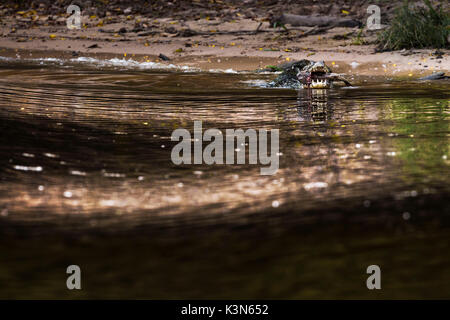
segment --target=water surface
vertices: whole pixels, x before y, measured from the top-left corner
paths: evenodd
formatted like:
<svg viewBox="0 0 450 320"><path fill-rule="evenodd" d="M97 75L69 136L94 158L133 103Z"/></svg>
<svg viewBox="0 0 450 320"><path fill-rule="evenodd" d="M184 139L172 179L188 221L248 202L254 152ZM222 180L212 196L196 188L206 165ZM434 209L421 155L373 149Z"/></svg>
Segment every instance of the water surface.
<svg viewBox="0 0 450 320"><path fill-rule="evenodd" d="M320 100L319 109L305 92L283 89L268 89L251 85L274 76L257 74L201 73L194 70L143 70L111 66L100 68L84 64L22 63L3 61L0 67L0 171L1 250L6 259L0 262L0 279L7 284L0 292L0 297L79 297L188 298L281 298L450 297L450 275L448 217L449 211L449 82L407 82L357 78L355 88L334 88L312 99ZM183 127L192 132L195 119L203 121L203 129L280 129L280 168L275 176L260 176L260 165L174 165L171 161L172 131ZM65 264L87 265L88 270L86 290L75 294L65 291ZM387 269L385 291L375 294L365 288L365 267L376 263Z"/></svg>

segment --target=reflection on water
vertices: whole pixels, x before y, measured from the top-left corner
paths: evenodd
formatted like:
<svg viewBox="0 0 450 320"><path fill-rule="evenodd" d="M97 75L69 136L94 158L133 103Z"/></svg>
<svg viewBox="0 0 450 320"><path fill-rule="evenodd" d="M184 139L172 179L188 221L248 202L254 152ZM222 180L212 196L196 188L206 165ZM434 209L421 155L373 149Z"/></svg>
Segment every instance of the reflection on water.
<svg viewBox="0 0 450 320"><path fill-rule="evenodd" d="M342 280L329 293L320 277L326 274L357 272L346 278L363 282L365 273L357 274L373 249L381 262L393 262L397 269L405 261L414 262L420 252L448 271L450 266L446 258L434 257L435 251L416 238L417 231L395 240L384 228L418 228L421 220L433 227L433 237L443 237L442 248L448 249L447 217L448 213L449 99L448 83L413 84L374 82L363 87L308 91L274 90L251 87L244 82L269 76L250 74L211 74L153 71L113 70L99 71L94 68L5 64L0 67L0 199L2 246L9 258L2 268L9 290L1 296L49 297L68 294L50 283L41 284L45 289L28 291L16 269L24 273L43 267L36 253L43 249L47 270L55 270L71 259L67 249L95 270L106 267L97 257L110 250L127 253L110 262L123 268L115 274L111 265L109 276L127 286L130 275L151 272L146 278L153 291L135 287L127 293L91 288L86 297L100 297L108 291L107 297L234 297L231 288L246 279L250 282L240 294L242 298L265 297L364 297L369 293ZM174 143L170 139L173 130L184 127L192 132L194 119L203 121L203 128L280 129L280 168L275 176L261 176L258 165L173 165L169 157ZM438 278L420 281L415 294L396 278L390 297L418 296L427 293ZM56 230L90 237L77 243L55 245ZM369 240L355 224L374 223L383 228ZM180 260L187 266L182 281L167 284L168 272L175 276ZM12 239L40 235L40 250L36 244L20 243ZM129 232L125 240L117 236L113 242L94 234ZM219 274L225 291L221 294L210 291ZM191 236L198 227L207 230L209 246L201 235ZM415 245L406 252L400 252L399 246L407 239ZM230 270L220 270L214 263L221 259ZM396 253L405 258L400 264L390 261ZM133 243L134 251L130 251L130 236L140 229ZM377 251L378 245L392 251L392 255ZM135 266L136 254L143 257L142 266ZM266 236L267 246L254 248ZM90 254L82 253L82 246L90 246ZM423 276L420 264L415 276ZM24 260L21 249L31 254ZM165 255L166 249L173 253L171 259ZM229 239L225 248L221 238ZM102 286L111 284L103 278ZM428 242L432 238L420 233ZM218 256L217 250L229 256ZM199 280L197 271L205 277ZM273 284L280 276L283 281ZM190 248L179 244L190 243Z"/></svg>
<svg viewBox="0 0 450 320"><path fill-rule="evenodd" d="M299 112L299 120L302 121L325 122L333 120L333 113L334 107L332 102L329 96L329 90L325 89L316 89L314 90L299 90L298 108Z"/></svg>

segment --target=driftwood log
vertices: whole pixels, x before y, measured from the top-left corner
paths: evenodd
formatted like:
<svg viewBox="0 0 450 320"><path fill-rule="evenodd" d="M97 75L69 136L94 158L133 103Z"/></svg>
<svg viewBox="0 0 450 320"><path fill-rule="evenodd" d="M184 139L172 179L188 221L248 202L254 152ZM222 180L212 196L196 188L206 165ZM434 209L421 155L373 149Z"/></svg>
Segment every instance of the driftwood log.
<svg viewBox="0 0 450 320"><path fill-rule="evenodd" d="M291 30L299 30L303 32L299 37L305 37L309 35L313 35L322 33L334 27L361 27L361 22L356 20L329 16L307 16L288 14L283 14L277 17L271 16L270 21L270 25L273 26L278 25L283 26L282 31L287 32ZM168 32L170 30L151 30L145 31L140 29L136 30L131 30L131 32L139 32L137 36L146 36L164 33L170 33L174 36L187 37L198 35L243 35L256 34L260 32L273 32L273 29L262 29L262 24L261 22L255 30L217 31L213 33L189 29L175 30ZM115 33L118 31L108 31L100 29L101 32L111 33ZM296 28L299 27L309 27L312 29L306 30L300 28ZM290 25L289 30L285 26L286 24Z"/></svg>
<svg viewBox="0 0 450 320"><path fill-rule="evenodd" d="M292 26L322 27L360 27L362 22L347 18L343 18L328 16L305 16L301 15L287 14L284 13L280 16L276 17L272 19L271 23L272 25L277 24L284 25L288 24Z"/></svg>

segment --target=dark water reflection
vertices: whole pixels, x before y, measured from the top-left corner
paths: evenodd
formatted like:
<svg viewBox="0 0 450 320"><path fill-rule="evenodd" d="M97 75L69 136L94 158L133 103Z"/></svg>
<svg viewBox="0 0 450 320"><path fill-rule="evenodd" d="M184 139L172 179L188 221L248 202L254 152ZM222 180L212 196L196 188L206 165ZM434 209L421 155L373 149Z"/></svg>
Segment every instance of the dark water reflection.
<svg viewBox="0 0 450 320"><path fill-rule="evenodd" d="M311 98L307 93L288 90L269 90L249 86L247 82L267 76L248 74L210 74L116 70L99 71L92 68L3 64L0 69L0 205L2 230L0 280L8 285L0 290L0 297L64 297L243 298L450 297L450 262L445 252L449 246L450 234L447 230L449 209L449 96L448 83L382 83L377 81L351 89L335 89ZM259 176L259 165L174 166L170 160L172 131L177 128L193 130L193 120L203 120L203 128L280 129L280 169L275 176ZM79 264L87 267L87 289L80 293L66 292L64 265ZM370 263L387 267L385 293L374 294L365 288L365 269ZM26 283L26 274L34 274L31 283Z"/></svg>

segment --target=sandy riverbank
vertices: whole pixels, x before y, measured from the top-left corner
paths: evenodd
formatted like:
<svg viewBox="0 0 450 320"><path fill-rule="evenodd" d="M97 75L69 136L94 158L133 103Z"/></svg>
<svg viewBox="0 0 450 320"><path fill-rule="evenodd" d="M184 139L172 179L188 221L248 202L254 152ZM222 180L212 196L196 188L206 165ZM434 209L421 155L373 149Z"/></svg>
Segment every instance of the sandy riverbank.
<svg viewBox="0 0 450 320"><path fill-rule="evenodd" d="M82 28L78 30L69 30L65 23L67 16L62 9L59 15L49 15L44 7L25 11L2 10L0 33L0 56L25 58L47 57L66 58L83 57L132 59L139 62L157 62L199 68L203 70L218 69L239 71L256 69L300 59L323 60L337 72L349 74L372 75L390 77L394 76L415 78L437 71L450 72L449 50L437 50L427 49L391 52L376 52L376 33L365 29L361 34L358 28L333 28L323 33L305 36L312 28L291 28L288 32L270 28L267 17L259 12L250 14L237 8L230 15L212 16L197 17L193 15L182 18L178 15L157 19L128 8L96 15L82 15ZM159 58L160 54L168 56L169 62ZM354 16L362 14L355 9Z"/></svg>

